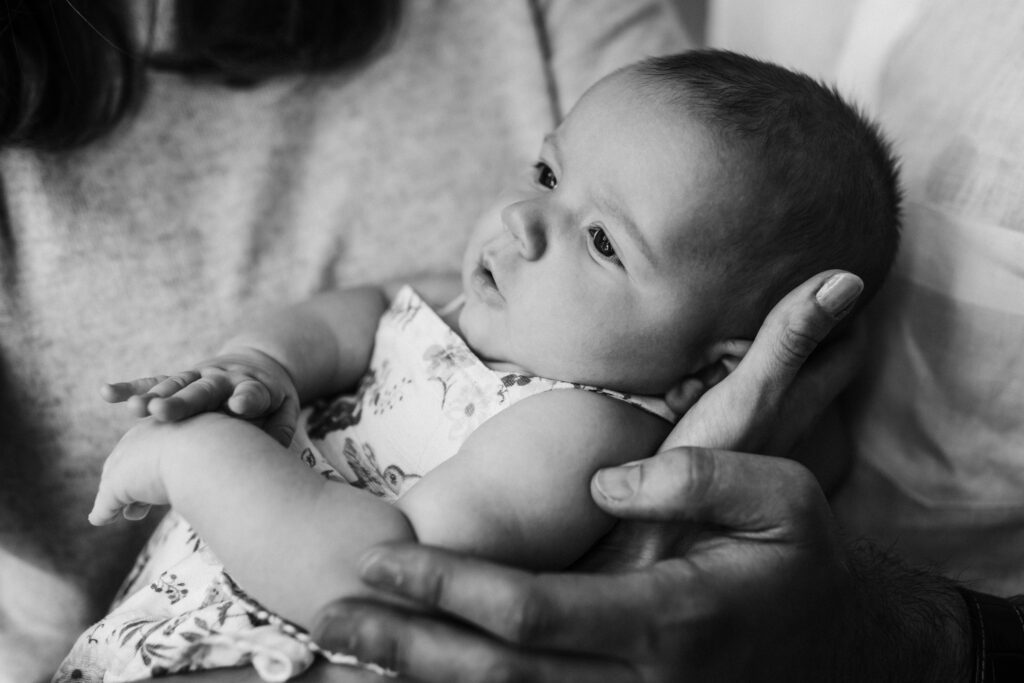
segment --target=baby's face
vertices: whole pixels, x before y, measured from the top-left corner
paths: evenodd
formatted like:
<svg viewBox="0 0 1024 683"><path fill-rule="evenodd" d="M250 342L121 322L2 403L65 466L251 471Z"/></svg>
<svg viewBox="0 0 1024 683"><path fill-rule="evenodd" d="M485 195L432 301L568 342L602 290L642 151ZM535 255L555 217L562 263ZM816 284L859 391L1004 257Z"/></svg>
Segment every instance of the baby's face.
<svg viewBox="0 0 1024 683"><path fill-rule="evenodd" d="M681 115L679 110L641 93L629 72L613 75L590 90L543 145L537 163L500 212L481 222L470 241L462 270L466 300L458 325L467 342L485 359L510 363L529 373L637 393L657 394L713 359L707 358L716 333L716 318L732 289L714 258L719 219L742 192L729 189L727 169L702 125Z"/></svg>

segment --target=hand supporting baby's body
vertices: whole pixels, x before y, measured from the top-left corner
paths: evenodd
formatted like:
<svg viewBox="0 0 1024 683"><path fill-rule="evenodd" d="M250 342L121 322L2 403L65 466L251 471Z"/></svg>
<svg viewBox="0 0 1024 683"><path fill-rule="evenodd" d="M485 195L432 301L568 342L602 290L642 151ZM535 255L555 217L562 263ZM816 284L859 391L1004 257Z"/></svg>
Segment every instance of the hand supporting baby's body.
<svg viewBox="0 0 1024 683"><path fill-rule="evenodd" d="M308 355L281 364L271 358L288 355L250 336L225 348L230 352L168 380L146 379L108 387L104 395L155 415L132 429L110 455L91 520L97 523L113 522L123 510L137 514L136 504L172 504L223 562L233 580L260 603L297 624L310 625L315 612L333 596L359 596L369 592L358 580L356 560L366 548L384 541L416 540L528 567L561 567L570 563L611 526L611 519L594 506L587 484L595 469L651 453L667 432L669 424L620 401L582 391L550 391L517 403L479 426L454 457L437 467L392 506L364 492L314 475L305 464L249 420L272 422L294 396L307 400L319 390L310 390ZM180 422L162 422L156 418L176 419L223 407L246 416L246 421L217 412L205 412ZM288 325L287 330L316 329L316 325ZM335 367L332 371L355 378L355 373ZM320 340L316 347L339 348ZM563 457L567 451L586 456Z"/></svg>

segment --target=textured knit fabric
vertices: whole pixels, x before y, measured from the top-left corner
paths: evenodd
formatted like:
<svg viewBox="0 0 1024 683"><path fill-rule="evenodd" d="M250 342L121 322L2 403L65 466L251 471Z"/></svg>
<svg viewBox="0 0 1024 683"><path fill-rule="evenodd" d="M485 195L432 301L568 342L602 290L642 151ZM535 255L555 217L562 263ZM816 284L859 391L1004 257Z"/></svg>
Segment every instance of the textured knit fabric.
<svg viewBox="0 0 1024 683"><path fill-rule="evenodd" d="M946 0L828 2L799 21L793 19L812 3L793 0L757 9L761 2L721 2L717 38L727 46L750 49L839 79L839 84L879 120L900 154L906 195L903 244L892 276L868 319L872 345L863 375L849 401L857 463L835 502L836 514L852 533L872 535L911 560L933 564L977 589L997 594L1024 593L1024 329L1024 39L1024 5L1014 0L968 3Z"/></svg>
<svg viewBox="0 0 1024 683"><path fill-rule="evenodd" d="M662 399L628 395L604 389L489 368L411 288L403 287L380 320L370 364L357 392L321 402L303 412L292 449L319 477L361 488L389 502L395 501L431 471L457 453L470 434L491 417L523 399L552 390L584 390L627 402L673 423L675 416ZM312 652L283 631L290 626L268 614L239 592L211 550L181 518L172 514L165 518L136 563L123 588L124 599L101 622L82 633L53 683L122 683L175 672L253 664L266 681L284 680L304 670L312 661ZM336 663L356 664L354 658L333 657ZM337 520L338 534L345 534L344 520Z"/></svg>
<svg viewBox="0 0 1024 683"><path fill-rule="evenodd" d="M121 407L106 406L95 394L101 383L181 367L210 355L233 324L271 305L293 302L331 286L456 268L473 220L504 185L532 162L544 136L585 88L612 69L649 54L679 50L684 41L673 14L656 0L419 0L407 3L398 37L389 51L360 71L313 78L282 78L253 89L236 90L167 73L151 73L142 110L109 136L80 151L58 155L18 149L0 151L0 561L0 682L25 683L48 678L78 632L101 615L150 528L124 524L94 530L85 522L102 461L132 420Z"/></svg>

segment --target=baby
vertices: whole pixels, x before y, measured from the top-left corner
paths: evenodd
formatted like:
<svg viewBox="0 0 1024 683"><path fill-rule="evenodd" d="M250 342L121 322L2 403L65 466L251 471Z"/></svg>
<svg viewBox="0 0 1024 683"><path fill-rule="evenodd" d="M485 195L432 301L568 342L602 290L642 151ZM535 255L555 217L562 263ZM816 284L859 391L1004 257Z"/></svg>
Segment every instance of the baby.
<svg viewBox="0 0 1024 683"><path fill-rule="evenodd" d="M319 607L335 596L368 594L358 579L357 557L371 545L392 540L417 540L528 568L565 568L581 557L614 523L592 501L588 484L595 470L651 455L677 419L662 398L697 382L714 383L736 365L771 307L794 286L817 272L836 267L861 276L868 299L887 273L898 243L899 199L894 161L876 130L827 87L779 67L722 51L701 51L647 60L606 77L589 90L557 129L545 139L537 163L498 215L481 222L467 245L459 293L436 281L391 292L368 288L329 292L256 324L227 343L219 356L175 377L108 385L104 396L155 417L130 430L108 459L90 520L97 525L140 515L152 504L174 506L145 549L110 615L83 634L54 680L133 680L171 672L253 663L266 680L286 680L320 654L335 662L355 662L341 653L323 652L304 633ZM310 403L293 437L287 428L300 403ZM354 396L328 398L359 387Z"/></svg>

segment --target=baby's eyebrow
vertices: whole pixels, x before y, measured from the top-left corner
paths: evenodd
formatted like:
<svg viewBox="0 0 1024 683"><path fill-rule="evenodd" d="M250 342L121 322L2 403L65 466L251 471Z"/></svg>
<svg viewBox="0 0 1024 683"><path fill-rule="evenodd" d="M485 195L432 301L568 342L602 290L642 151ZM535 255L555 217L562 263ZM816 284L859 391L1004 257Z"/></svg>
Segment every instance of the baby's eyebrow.
<svg viewBox="0 0 1024 683"><path fill-rule="evenodd" d="M618 207L615 203L608 201L604 195L597 195L594 199L602 212L611 216L627 235L631 241L650 264L655 264L656 260L654 252L635 222Z"/></svg>

